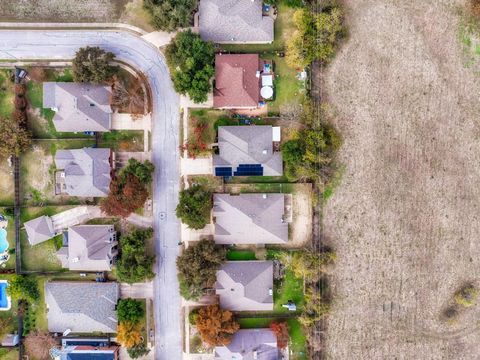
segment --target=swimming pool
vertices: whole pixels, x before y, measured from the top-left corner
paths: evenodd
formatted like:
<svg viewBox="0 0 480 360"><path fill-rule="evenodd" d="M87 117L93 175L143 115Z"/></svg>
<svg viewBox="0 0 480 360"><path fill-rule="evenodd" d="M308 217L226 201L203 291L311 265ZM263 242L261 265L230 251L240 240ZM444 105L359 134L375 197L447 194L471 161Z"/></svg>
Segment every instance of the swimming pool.
<svg viewBox="0 0 480 360"><path fill-rule="evenodd" d="M8 284L6 280L1 280L0 283L0 311L3 310L9 310L11 306L9 298L7 295L7 288Z"/></svg>
<svg viewBox="0 0 480 360"><path fill-rule="evenodd" d="M4 229L0 229L0 253L2 253L6 251L8 249L9 245L7 238L7 231Z"/></svg>

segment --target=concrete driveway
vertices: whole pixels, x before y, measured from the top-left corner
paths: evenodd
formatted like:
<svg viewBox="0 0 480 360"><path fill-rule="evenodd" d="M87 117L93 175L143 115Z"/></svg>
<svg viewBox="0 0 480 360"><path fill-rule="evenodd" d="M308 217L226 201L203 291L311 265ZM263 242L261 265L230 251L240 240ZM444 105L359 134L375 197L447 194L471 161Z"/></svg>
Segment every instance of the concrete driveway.
<svg viewBox="0 0 480 360"><path fill-rule="evenodd" d="M155 271L157 275L154 281L155 321L155 358L168 360L181 359L182 355L181 333L181 306L175 262L179 252L180 224L175 215L175 207L178 202L179 180L179 97L174 91L164 57L155 46L138 36L124 30L70 30L64 28L60 30L50 30L46 28L38 30L29 30L30 24L16 24L24 29L8 29L0 30L0 60L16 61L27 60L55 60L62 61L71 60L80 47L89 46L97 46L114 53L117 59L142 72L148 80L152 94L152 161L156 167L154 177L154 224L157 261Z"/></svg>
<svg viewBox="0 0 480 360"><path fill-rule="evenodd" d="M124 283L120 283L120 297L123 298L146 299L154 297L153 282L147 282L143 283L136 283L131 285Z"/></svg>
<svg viewBox="0 0 480 360"><path fill-rule="evenodd" d="M54 229L56 233L75 225L81 224L91 219L102 217L101 211L98 206L80 206L73 208L54 215L51 217Z"/></svg>

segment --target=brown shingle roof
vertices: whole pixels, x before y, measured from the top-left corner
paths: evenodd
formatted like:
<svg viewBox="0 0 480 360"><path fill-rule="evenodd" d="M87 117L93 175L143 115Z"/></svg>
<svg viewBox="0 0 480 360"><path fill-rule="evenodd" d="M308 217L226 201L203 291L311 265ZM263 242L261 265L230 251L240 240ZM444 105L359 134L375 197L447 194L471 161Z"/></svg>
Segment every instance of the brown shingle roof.
<svg viewBox="0 0 480 360"><path fill-rule="evenodd" d="M257 77L257 71L261 71L259 58L258 54L217 54L215 60L215 78L214 101L214 107L223 108L248 108L257 107L260 99L260 77Z"/></svg>

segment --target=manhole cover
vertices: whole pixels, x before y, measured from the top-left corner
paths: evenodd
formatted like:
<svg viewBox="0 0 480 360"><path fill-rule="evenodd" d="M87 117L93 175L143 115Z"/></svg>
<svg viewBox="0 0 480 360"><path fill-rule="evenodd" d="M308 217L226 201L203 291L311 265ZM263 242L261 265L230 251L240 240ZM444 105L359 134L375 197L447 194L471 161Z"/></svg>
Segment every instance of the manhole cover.
<svg viewBox="0 0 480 360"><path fill-rule="evenodd" d="M166 218L166 213L164 212L160 212L160 220L165 220Z"/></svg>

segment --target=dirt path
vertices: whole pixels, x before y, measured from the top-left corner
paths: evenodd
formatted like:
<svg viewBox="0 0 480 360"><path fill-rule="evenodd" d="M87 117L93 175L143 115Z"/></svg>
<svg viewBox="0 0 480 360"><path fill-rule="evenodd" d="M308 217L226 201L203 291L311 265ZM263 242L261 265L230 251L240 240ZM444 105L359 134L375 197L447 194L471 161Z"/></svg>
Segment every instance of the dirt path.
<svg viewBox="0 0 480 360"><path fill-rule="evenodd" d="M347 167L342 182L325 208L324 226L327 239L338 252L338 263L332 281L332 287L337 299L328 322L327 358L335 359L477 359L480 349L480 332L477 327L480 311L480 305L463 313L456 324L450 325L440 321L441 312L462 282L480 279L480 140L480 79L474 75L478 69L467 67L458 37L460 0L347 0L350 38L327 73L327 91L339 114L336 125L345 139L339 160Z"/></svg>

